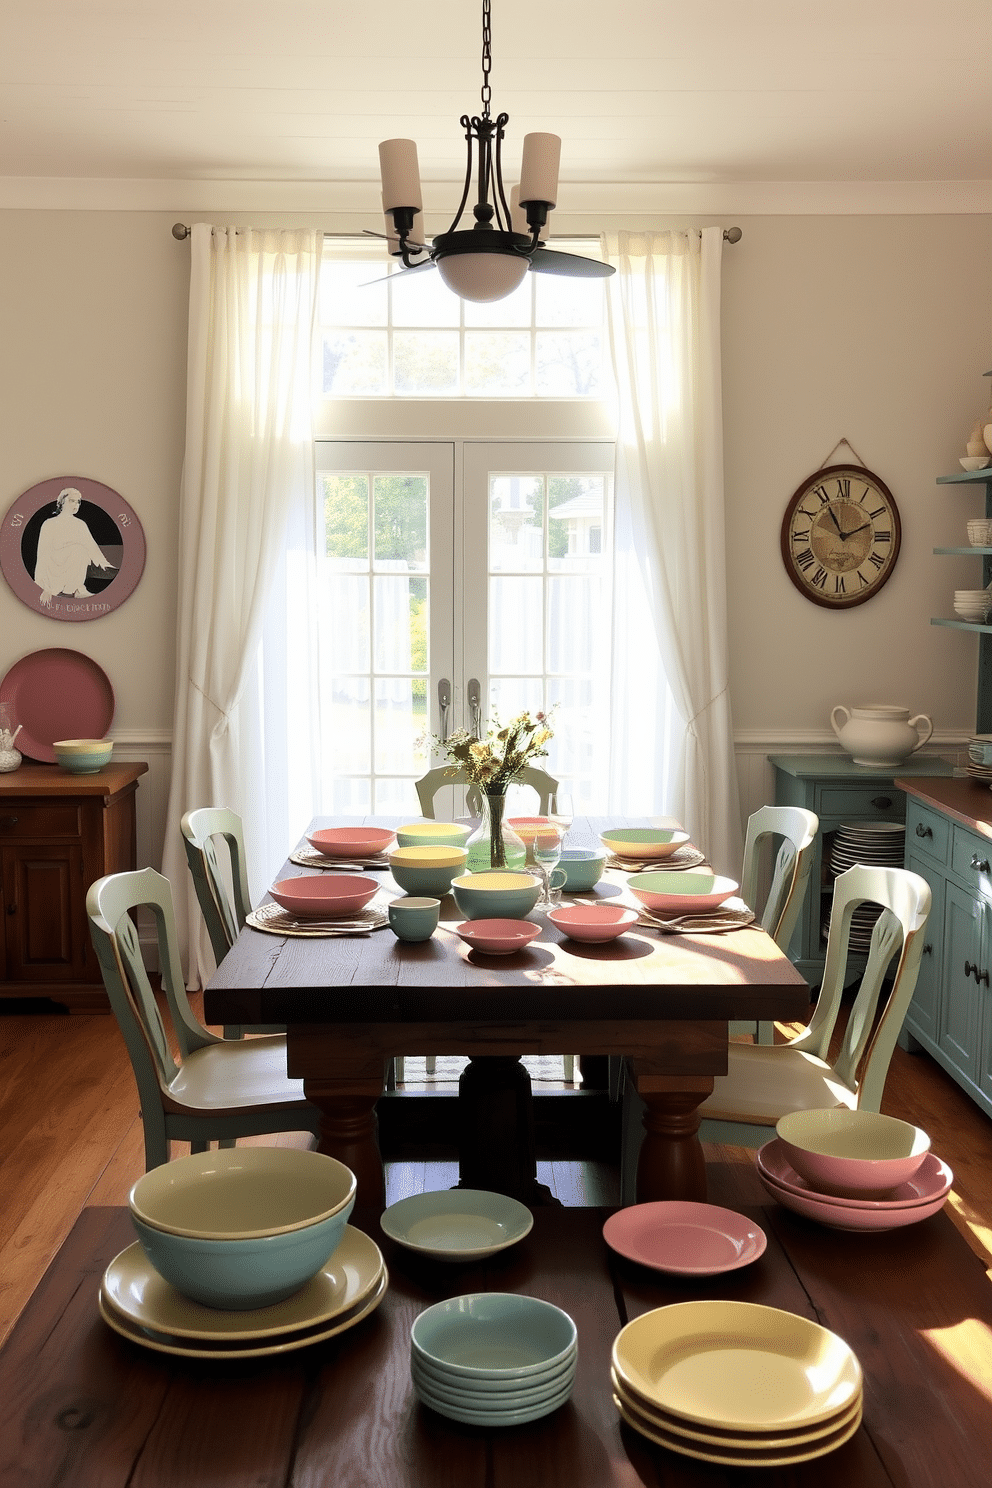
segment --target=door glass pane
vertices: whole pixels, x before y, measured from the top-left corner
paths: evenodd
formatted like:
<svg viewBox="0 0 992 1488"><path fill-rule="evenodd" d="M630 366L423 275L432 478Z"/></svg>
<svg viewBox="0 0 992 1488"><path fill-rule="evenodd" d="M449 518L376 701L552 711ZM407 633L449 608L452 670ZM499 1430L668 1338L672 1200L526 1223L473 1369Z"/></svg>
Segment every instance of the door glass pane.
<svg viewBox="0 0 992 1488"><path fill-rule="evenodd" d="M489 568L491 572L542 572L544 564L544 482L542 477L519 474L492 475L490 482Z"/></svg>
<svg viewBox="0 0 992 1488"><path fill-rule="evenodd" d="M428 767L422 737L434 725L428 714L433 596L433 528L440 532L441 569L450 588L451 446L424 448L425 469L401 468L402 454L417 456L417 446L381 446L381 465L360 470L321 471L318 486L324 500L318 510L324 524L318 591L322 622L320 694L321 734L330 800L324 808L343 812L401 810L416 814L415 779ZM378 447L344 445L374 462ZM435 520L431 512L431 500L442 502ZM450 617L450 598L442 601L442 612ZM450 658L438 661L450 676Z"/></svg>
<svg viewBox="0 0 992 1488"><path fill-rule="evenodd" d="M489 629L490 674L539 673L543 670L543 624L544 602L543 585L540 577L494 577L490 580Z"/></svg>

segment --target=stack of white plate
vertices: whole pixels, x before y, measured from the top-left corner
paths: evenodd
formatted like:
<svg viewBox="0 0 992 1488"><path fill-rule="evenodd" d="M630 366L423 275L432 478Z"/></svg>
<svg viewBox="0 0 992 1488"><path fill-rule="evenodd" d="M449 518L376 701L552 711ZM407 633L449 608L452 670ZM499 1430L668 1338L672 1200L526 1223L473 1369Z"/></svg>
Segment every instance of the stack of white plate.
<svg viewBox="0 0 992 1488"><path fill-rule="evenodd" d="M985 755L986 747L992 744L992 734L977 734L970 737L968 746L969 760L965 768L968 775L977 780L987 783L992 783L992 764L985 764Z"/></svg>
<svg viewBox="0 0 992 1488"><path fill-rule="evenodd" d="M540 1299L515 1293L478 1293L455 1297L428 1308L416 1318L411 1331L411 1373L416 1394L423 1403L444 1416L464 1423L490 1427L518 1425L546 1415L566 1402L573 1388L577 1361L577 1332L573 1320L562 1310Z"/></svg>
<svg viewBox="0 0 992 1488"><path fill-rule="evenodd" d="M929 1151L911 1178L895 1187L884 1197L859 1197L832 1193L811 1183L792 1166L782 1140L776 1137L756 1152L757 1171L764 1187L783 1206L830 1227L850 1231L884 1231L917 1223L939 1211L945 1205L953 1180L953 1172L945 1162Z"/></svg>
<svg viewBox="0 0 992 1488"><path fill-rule="evenodd" d="M768 1467L802 1462L828 1453L849 1439L859 1427L862 1411L862 1370L851 1348L835 1334L806 1318L758 1304L717 1300L681 1302L646 1313L627 1325L613 1342L611 1376L615 1403L624 1422L649 1439L674 1451L705 1461L743 1467Z"/></svg>
<svg viewBox="0 0 992 1488"><path fill-rule="evenodd" d="M251 1358L288 1352L330 1338L355 1326L376 1309L387 1291L388 1273L377 1245L363 1232L348 1225L330 1260L304 1287L282 1302L254 1310L230 1311L206 1306L181 1295L152 1267L139 1244L133 1244L115 1258L105 1272L99 1294L100 1313L111 1328L132 1341L152 1350L193 1358Z"/></svg>
<svg viewBox="0 0 992 1488"><path fill-rule="evenodd" d="M828 866L834 874L839 874L858 864L902 867L904 861L905 841L905 826L901 823L879 822L861 822L840 825L834 833ZM866 903L853 911L849 945L851 950L860 953L867 953L875 923L882 912L882 906ZM822 929L825 936L829 930L831 907L828 903L824 913Z"/></svg>

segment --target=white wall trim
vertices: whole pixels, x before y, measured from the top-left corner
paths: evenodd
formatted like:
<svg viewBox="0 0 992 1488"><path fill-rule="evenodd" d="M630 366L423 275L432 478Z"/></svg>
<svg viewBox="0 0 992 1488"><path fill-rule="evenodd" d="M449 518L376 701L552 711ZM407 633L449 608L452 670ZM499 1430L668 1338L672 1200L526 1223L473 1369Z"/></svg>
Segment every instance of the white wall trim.
<svg viewBox="0 0 992 1488"><path fill-rule="evenodd" d="M822 752L844 754L832 729L793 729L772 732L764 730L741 730L735 732L735 748L737 753L757 753ZM935 730L923 751L927 754L938 754L948 751L955 752L966 747L970 735L948 730Z"/></svg>
<svg viewBox="0 0 992 1488"><path fill-rule="evenodd" d="M986 214L992 211L992 180L690 182L562 181L554 222L557 230L569 216L595 214L626 218L664 214L819 215L883 215ZM0 209L19 210L176 212L217 216L245 212L276 212L348 218L354 231L354 216L368 217L372 227L381 225L380 181L180 179L0 177ZM451 218L460 184L453 182L424 182L425 212Z"/></svg>

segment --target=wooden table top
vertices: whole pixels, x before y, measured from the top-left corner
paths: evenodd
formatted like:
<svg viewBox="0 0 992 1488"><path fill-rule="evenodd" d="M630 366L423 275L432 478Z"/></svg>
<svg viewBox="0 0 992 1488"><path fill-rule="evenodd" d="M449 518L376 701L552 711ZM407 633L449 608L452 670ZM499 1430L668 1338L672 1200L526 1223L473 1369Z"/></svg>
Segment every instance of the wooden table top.
<svg viewBox="0 0 992 1488"><path fill-rule="evenodd" d="M55 764L25 762L12 772L0 773L0 796L21 797L33 796L54 797L71 797L113 795L134 782L149 769L144 761L111 762L98 771L90 773L74 774Z"/></svg>
<svg viewBox="0 0 992 1488"><path fill-rule="evenodd" d="M816 1320L840 1334L856 1352L865 1373L863 1425L849 1442L825 1458L775 1470L774 1483L794 1488L986 1488L992 1420L988 1339L992 1321L992 1288L980 1263L943 1212L915 1226L872 1236L827 1230L776 1206L759 1187L751 1164L715 1164L713 1186L717 1200L750 1213L766 1230L769 1248L755 1264L713 1279L670 1279L615 1257L601 1238L606 1210L538 1210L532 1234L519 1245L474 1266L449 1266L418 1259L377 1235L390 1271L390 1288L381 1307L349 1333L277 1359L190 1361L145 1350L113 1333L97 1315L97 1290L105 1266L133 1237L126 1209L85 1209L0 1353L0 1483L32 1488L209 1488L252 1483L320 1488L698 1488L753 1480L743 1469L722 1469L654 1446L618 1421L607 1372L612 1341L625 1321L666 1303L708 1297L763 1303ZM479 1290L519 1291L543 1297L568 1310L579 1328L579 1365L572 1400L545 1419L502 1431L459 1425L417 1404L409 1375L409 1327L414 1316L437 1299Z"/></svg>
<svg viewBox="0 0 992 1488"><path fill-rule="evenodd" d="M527 949L508 957L488 957L468 949L453 931L462 918L450 894L442 900L440 928L428 942L404 945L386 927L364 938L287 939L246 928L205 989L205 1013L209 1023L434 1022L479 1017L514 1020L542 1017L597 1020L607 1013L617 1019L800 1019L808 1013L809 987L763 929L750 927L719 935L668 935L642 926L604 945L582 945L566 938L536 911L530 917L543 924L541 935ZM609 869L594 892L582 899L612 900L623 892L627 874ZM570 844L597 843L598 819L581 819L568 835ZM386 871L377 873L387 893L401 893ZM287 874L302 869L287 863Z"/></svg>

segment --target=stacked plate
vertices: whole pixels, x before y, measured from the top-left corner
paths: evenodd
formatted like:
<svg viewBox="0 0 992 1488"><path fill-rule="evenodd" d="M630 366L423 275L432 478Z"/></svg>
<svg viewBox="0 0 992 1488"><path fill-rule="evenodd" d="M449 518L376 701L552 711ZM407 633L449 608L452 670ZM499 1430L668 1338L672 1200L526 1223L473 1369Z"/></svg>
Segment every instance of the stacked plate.
<svg viewBox="0 0 992 1488"><path fill-rule="evenodd" d="M992 763L986 763L986 752L992 744L992 734L977 734L970 737L968 749L969 759L965 768L968 775L977 780L987 783L992 783Z"/></svg>
<svg viewBox="0 0 992 1488"><path fill-rule="evenodd" d="M178 1292L152 1267L139 1244L133 1244L116 1257L105 1271L99 1294L100 1313L111 1328L133 1342L156 1351L199 1359L251 1358L288 1352L322 1341L354 1327L377 1308L387 1290L388 1276L379 1247L361 1231L346 1225L343 1238L324 1268L293 1296L271 1306L247 1311L227 1311L199 1304Z"/></svg>
<svg viewBox="0 0 992 1488"><path fill-rule="evenodd" d="M862 1372L856 1356L842 1339L813 1321L781 1310L750 1303L714 1300L677 1303L642 1315L624 1327L613 1344L611 1374L615 1404L625 1422L648 1439L672 1450L704 1461L743 1467L767 1467L802 1462L828 1453L849 1439L860 1425L862 1409Z"/></svg>
<svg viewBox="0 0 992 1488"><path fill-rule="evenodd" d="M840 825L834 833L828 866L834 874L839 874L858 864L902 867L904 861L905 843L905 826L901 823L879 822L861 822ZM882 911L880 905L864 904L854 910L849 944L852 951L867 954L874 926ZM829 930L831 908L829 902L824 913L822 929L825 937Z"/></svg>
<svg viewBox="0 0 992 1488"><path fill-rule="evenodd" d="M444 1416L464 1423L490 1427L516 1425L545 1416L569 1399L573 1386L577 1361L577 1334L574 1322L564 1311L541 1299L514 1293L477 1293L450 1298L427 1309L416 1318L411 1331L411 1373L416 1394L421 1402Z"/></svg>
<svg viewBox="0 0 992 1488"><path fill-rule="evenodd" d="M783 1206L829 1227L851 1231L883 1231L907 1226L922 1221L940 1210L946 1202L953 1180L953 1173L947 1164L930 1151L910 1179L894 1188L885 1197L861 1198L823 1191L797 1172L790 1162L783 1141L776 1137L756 1152L756 1164L763 1187Z"/></svg>

